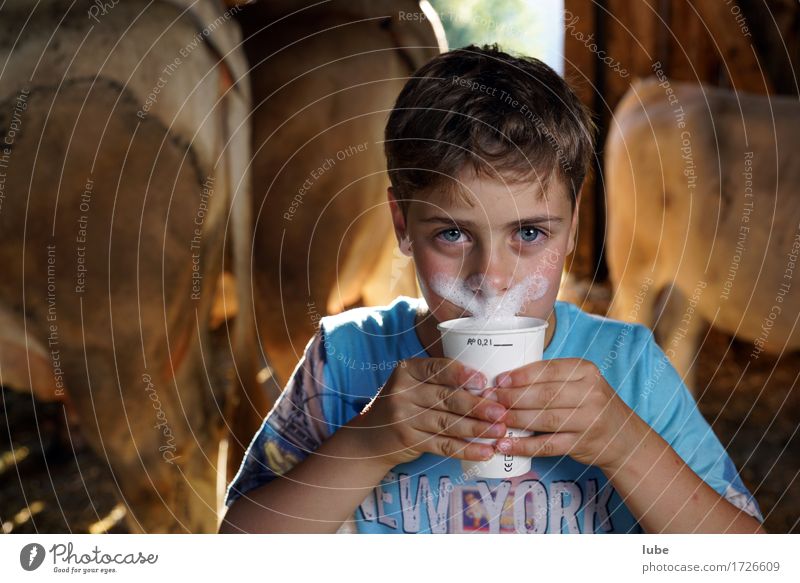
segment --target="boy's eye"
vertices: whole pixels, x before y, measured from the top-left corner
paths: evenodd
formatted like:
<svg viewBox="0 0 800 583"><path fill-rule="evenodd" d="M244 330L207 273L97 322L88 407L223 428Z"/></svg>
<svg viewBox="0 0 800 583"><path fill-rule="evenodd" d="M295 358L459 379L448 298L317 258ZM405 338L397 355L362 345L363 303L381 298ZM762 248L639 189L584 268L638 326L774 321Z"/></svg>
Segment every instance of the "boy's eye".
<svg viewBox="0 0 800 583"><path fill-rule="evenodd" d="M446 241L452 243L458 242L462 234L461 229L452 228L451 229L447 229L439 233L439 236Z"/></svg>
<svg viewBox="0 0 800 583"><path fill-rule="evenodd" d="M518 230L521 239L525 242L533 242L540 238L540 234L541 235L545 234L541 230L531 226L523 226Z"/></svg>

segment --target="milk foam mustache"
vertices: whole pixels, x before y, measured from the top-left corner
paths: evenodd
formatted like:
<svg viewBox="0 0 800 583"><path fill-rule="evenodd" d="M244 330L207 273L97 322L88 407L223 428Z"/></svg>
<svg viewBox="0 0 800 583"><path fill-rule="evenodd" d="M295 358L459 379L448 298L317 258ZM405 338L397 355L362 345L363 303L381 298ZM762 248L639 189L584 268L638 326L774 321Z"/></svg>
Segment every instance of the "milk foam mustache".
<svg viewBox="0 0 800 583"><path fill-rule="evenodd" d="M484 321L506 319L512 318L522 311L528 302L537 300L544 296L548 290L549 284L548 280L540 274L529 275L500 296L487 282L485 278L479 274L472 276L466 280L443 274L436 274L431 281L431 286L434 292L447 301L462 308L473 316L477 320Z"/></svg>

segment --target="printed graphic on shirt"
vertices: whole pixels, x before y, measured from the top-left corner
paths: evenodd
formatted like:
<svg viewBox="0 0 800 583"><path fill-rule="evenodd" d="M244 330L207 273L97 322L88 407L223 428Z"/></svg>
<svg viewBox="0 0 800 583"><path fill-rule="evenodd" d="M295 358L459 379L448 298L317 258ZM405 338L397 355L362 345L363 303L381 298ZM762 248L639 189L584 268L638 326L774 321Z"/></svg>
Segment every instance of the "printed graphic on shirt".
<svg viewBox="0 0 800 583"><path fill-rule="evenodd" d="M307 348L307 356L298 368L268 417L267 422L276 434L286 436L288 442L295 448L306 453L313 451L329 436L328 426L324 416L322 405L324 347L320 334L316 334ZM274 451L275 456L280 452Z"/></svg>
<svg viewBox="0 0 800 583"><path fill-rule="evenodd" d="M389 472L380 485L362 502L356 514L360 530L367 532L439 533L540 534L555 532L580 533L611 532L615 526L612 520L611 497L615 490L607 483L599 489L598 479L590 478L582 482L570 480L546 482L535 477L533 473L509 480L477 480L459 484L448 475L440 475L435 486L428 474L423 473L413 479L408 474Z"/></svg>
<svg viewBox="0 0 800 583"><path fill-rule="evenodd" d="M242 464L226 495L225 505L230 506L236 498L254 488L262 485L287 472L319 447L330 435L321 404L323 387L324 347L321 333L317 333L308 344L303 358L245 454Z"/></svg>

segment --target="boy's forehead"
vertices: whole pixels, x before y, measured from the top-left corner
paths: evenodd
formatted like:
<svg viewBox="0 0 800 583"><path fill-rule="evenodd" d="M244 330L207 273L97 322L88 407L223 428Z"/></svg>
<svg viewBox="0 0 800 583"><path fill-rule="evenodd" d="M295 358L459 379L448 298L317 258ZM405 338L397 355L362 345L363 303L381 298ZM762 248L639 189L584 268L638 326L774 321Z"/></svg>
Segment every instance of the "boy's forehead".
<svg viewBox="0 0 800 583"><path fill-rule="evenodd" d="M524 216L534 211L552 215L561 212L567 213L570 206L567 191L561 180L554 176L546 183L540 180L515 181L498 178L468 176L459 180L451 180L448 188L434 188L418 197L414 197L416 202L422 202L419 210L428 214L443 211L488 214L517 214Z"/></svg>

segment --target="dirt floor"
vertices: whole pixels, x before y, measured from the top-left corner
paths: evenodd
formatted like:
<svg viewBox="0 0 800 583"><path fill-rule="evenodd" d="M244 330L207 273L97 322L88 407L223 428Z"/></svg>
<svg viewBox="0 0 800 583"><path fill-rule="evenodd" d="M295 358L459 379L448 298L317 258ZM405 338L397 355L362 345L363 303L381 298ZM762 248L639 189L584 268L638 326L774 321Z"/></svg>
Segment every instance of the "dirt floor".
<svg viewBox="0 0 800 583"><path fill-rule="evenodd" d="M751 364L744 379L736 386L752 346L711 330L701 351L698 368L699 406L740 470L744 482L755 496L766 518L766 528L773 533L800 533L800 434L800 392L797 385L800 372L800 353L785 354L779 358L763 354L756 364ZM107 464L89 450L73 435L57 439L62 411L59 405L33 403L29 396L3 390L0 414L0 522L3 532L24 533L51 533L126 532ZM573 300L588 311L604 315L608 297L607 291L596 287L592 293L582 295L586 302Z"/></svg>

